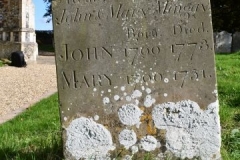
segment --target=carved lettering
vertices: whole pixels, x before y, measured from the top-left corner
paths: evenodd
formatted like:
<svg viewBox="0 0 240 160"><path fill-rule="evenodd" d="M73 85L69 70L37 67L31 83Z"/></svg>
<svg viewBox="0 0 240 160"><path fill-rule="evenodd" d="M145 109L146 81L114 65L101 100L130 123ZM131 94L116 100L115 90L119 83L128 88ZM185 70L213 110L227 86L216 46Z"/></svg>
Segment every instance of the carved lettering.
<svg viewBox="0 0 240 160"><path fill-rule="evenodd" d="M110 77L111 76L105 75L107 74L95 75L89 75L81 73L79 73L75 70L68 72L63 71L61 72L62 78L63 83L64 81L63 89L74 89L87 88L91 88L100 86L110 86L112 85L112 81Z"/></svg>
<svg viewBox="0 0 240 160"><path fill-rule="evenodd" d="M125 57L129 57L129 60L132 65L134 65L136 60L139 58L145 58L149 56L155 56L161 52L160 46L149 47L145 46L147 47L138 47L126 48L124 49L125 55Z"/></svg>
<svg viewBox="0 0 240 160"><path fill-rule="evenodd" d="M185 43L181 43L173 44L171 47L171 51L174 55L173 56L175 57L176 61L180 61L182 57L185 56L185 60L187 55L187 59L192 60L193 60L194 56L197 52L198 51L202 52L201 53L206 51L206 50L210 49L210 45L209 47L207 40L203 40L200 42L195 42ZM191 58L188 58L189 57Z"/></svg>
<svg viewBox="0 0 240 160"><path fill-rule="evenodd" d="M66 83L62 83L66 85L63 85L63 89L67 88L71 88L76 89L77 87L78 80L75 78L77 78L76 75L76 71L73 71L69 74L67 74L67 73L63 71L62 73L61 71L62 77L62 81Z"/></svg>
<svg viewBox="0 0 240 160"><path fill-rule="evenodd" d="M127 38L129 39L133 38L137 40L155 38L159 37L158 36L158 32L156 28L153 29L148 31L141 29L135 29L131 27L132 28L127 28Z"/></svg>
<svg viewBox="0 0 240 160"><path fill-rule="evenodd" d="M112 85L112 81L111 81L110 77L105 74L97 76L99 77L99 85L102 86L111 86Z"/></svg>
<svg viewBox="0 0 240 160"><path fill-rule="evenodd" d="M163 81L163 74L161 73L154 72L150 73L141 75L134 74L136 75L128 75L126 76L127 84L136 83L142 82L147 83L159 82Z"/></svg>
<svg viewBox="0 0 240 160"><path fill-rule="evenodd" d="M62 83L65 84L64 86L63 84L63 88L64 90L65 86L66 84L69 89L70 87L70 83L71 85L70 80L69 78L68 80L67 74L66 76L65 72L61 72L62 76L62 81L66 83Z"/></svg>
<svg viewBox="0 0 240 160"><path fill-rule="evenodd" d="M167 1L163 2L159 1L157 3L157 8L155 12L155 14L168 15L172 15L179 16L183 18L187 18L188 19L192 17L195 18L195 14L198 12L203 11L201 12L206 12L210 7L209 5L205 6L204 4L196 3L190 3L183 5L178 2L171 1Z"/></svg>
<svg viewBox="0 0 240 160"><path fill-rule="evenodd" d="M189 80L199 81L200 80L207 78L205 74L205 70L200 70L194 69L191 71L186 71L188 70L182 71L175 71L173 72L174 76L173 79L176 81L180 81L180 88L183 88ZM211 78L211 76L208 77Z"/></svg>
<svg viewBox="0 0 240 160"><path fill-rule="evenodd" d="M65 9L62 12L62 13L61 17L56 19L58 25L64 23L70 24L71 23L82 22L95 20L93 19L96 17L95 13L91 12L87 13L86 12L82 13L80 8L77 8L73 11L75 12L71 12Z"/></svg>
<svg viewBox="0 0 240 160"><path fill-rule="evenodd" d="M201 33L199 34L203 33L208 32L208 31L205 26L203 21L200 26L201 27L195 27L195 28L187 26L188 25L179 25L181 24L175 25L173 27L173 31L174 35L181 34L186 34Z"/></svg>
<svg viewBox="0 0 240 160"><path fill-rule="evenodd" d="M105 20L109 18L109 16L106 10L102 9L98 11L96 21L97 19L101 20Z"/></svg>
<svg viewBox="0 0 240 160"><path fill-rule="evenodd" d="M63 46L64 48L64 54L59 56L61 61L78 61L85 60L89 61L94 60L100 60L110 58L114 57L113 56L112 47L96 47L81 49L70 49L69 45L68 44L64 44Z"/></svg>
<svg viewBox="0 0 240 160"><path fill-rule="evenodd" d="M98 2L103 3L101 2L106 2L106 0L67 0L67 4L86 4ZM65 0L61 0L63 1Z"/></svg>
<svg viewBox="0 0 240 160"><path fill-rule="evenodd" d="M72 5L76 5L76 9L72 10L63 9L60 17L55 17L58 25L65 23L69 24L72 23L78 23L90 21L105 20L115 19L124 21L128 21L132 19L146 19L150 18L166 16L170 16L174 15L184 19L196 18L197 13L201 14L201 12L206 12L210 7L209 5L205 5L201 3L193 3L181 4L177 0L176 2L172 1L157 1L154 7L150 6L146 6L142 8L136 6L130 7L122 3L111 4L106 8L101 7L97 9L91 9L87 11L81 8L86 6L83 5L89 4L90 8L92 3L92 5L97 5L107 1L104 0L68 0L66 4ZM193 32L193 30L197 30L199 29L191 28L186 30L185 26L180 26L176 25L175 28L176 32ZM139 35L135 31L135 35Z"/></svg>
<svg viewBox="0 0 240 160"><path fill-rule="evenodd" d="M164 14L173 12L171 13L176 14L183 12L190 12L195 13L201 10L204 11L206 11L207 7L209 7L209 4L208 6L204 6L204 4L189 3L184 5L182 5L176 2L170 1L162 2L162 4L159 0L158 2L159 8L163 13Z"/></svg>
<svg viewBox="0 0 240 160"><path fill-rule="evenodd" d="M111 13L111 17L114 18L123 18L127 19L132 18L146 18L146 10L145 12L143 8L128 8L124 6L124 5L120 3L117 8L117 10L112 4L110 7Z"/></svg>

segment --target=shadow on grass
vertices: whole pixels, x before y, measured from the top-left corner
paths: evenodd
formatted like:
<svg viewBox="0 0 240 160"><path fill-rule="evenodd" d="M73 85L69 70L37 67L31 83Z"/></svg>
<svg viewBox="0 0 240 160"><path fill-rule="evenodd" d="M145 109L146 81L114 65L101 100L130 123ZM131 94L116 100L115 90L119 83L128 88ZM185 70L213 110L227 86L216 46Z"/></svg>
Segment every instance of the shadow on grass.
<svg viewBox="0 0 240 160"><path fill-rule="evenodd" d="M238 113L234 115L234 119L236 122L240 122L240 113Z"/></svg>
<svg viewBox="0 0 240 160"><path fill-rule="evenodd" d="M239 107L240 109L240 93L236 93L232 95L229 100L229 105L232 107Z"/></svg>
<svg viewBox="0 0 240 160"><path fill-rule="evenodd" d="M62 160L63 158L63 152L62 148L63 148L61 137L61 133L57 131L57 133L52 134L52 136L44 135L38 136L38 138L32 138L32 140L30 135L20 135L17 139L16 137L14 142L10 141L4 145L0 148L0 160L43 160L41 159L48 160ZM11 136L8 137L11 139Z"/></svg>
<svg viewBox="0 0 240 160"><path fill-rule="evenodd" d="M223 95L221 96L220 94L220 99L226 99L228 100L224 102L229 106L235 108L239 108L240 110L240 93L236 92L234 93L229 94L225 93L219 93Z"/></svg>
<svg viewBox="0 0 240 160"><path fill-rule="evenodd" d="M233 53L216 53L216 55L240 55L240 52L235 52Z"/></svg>
<svg viewBox="0 0 240 160"><path fill-rule="evenodd" d="M29 145L23 148L19 149L13 149L13 147L8 147L4 148L4 147L0 149L0 154L1 160L36 160L34 159L38 160L42 159L47 160L62 160L63 158L62 141L59 141L57 138L52 140L52 144L51 145L47 145L43 144L38 146L35 145L30 143Z"/></svg>
<svg viewBox="0 0 240 160"><path fill-rule="evenodd" d="M39 160L43 159L46 160L62 160L63 158L62 146L57 145L55 146L50 148L50 147L45 148L40 150L37 150L33 152L24 152L24 150L19 150L13 151L12 148L6 148L0 149L0 154L1 160L36 160L34 159Z"/></svg>

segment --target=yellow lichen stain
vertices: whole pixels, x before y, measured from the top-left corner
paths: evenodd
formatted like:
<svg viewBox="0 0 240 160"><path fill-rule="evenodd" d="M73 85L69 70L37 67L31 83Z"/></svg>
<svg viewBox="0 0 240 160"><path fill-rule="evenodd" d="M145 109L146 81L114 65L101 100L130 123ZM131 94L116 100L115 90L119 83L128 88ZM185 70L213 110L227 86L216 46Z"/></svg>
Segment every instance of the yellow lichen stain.
<svg viewBox="0 0 240 160"><path fill-rule="evenodd" d="M147 121L152 118L151 115L142 115L140 121L141 119L141 122Z"/></svg>
<svg viewBox="0 0 240 160"><path fill-rule="evenodd" d="M157 134L157 130L155 126L153 125L153 121L151 121L153 120L149 121L147 127L147 131L149 135L156 135Z"/></svg>
<svg viewBox="0 0 240 160"><path fill-rule="evenodd" d="M139 107L141 111L142 109L143 113L145 111L145 107L141 106L143 107Z"/></svg>
<svg viewBox="0 0 240 160"><path fill-rule="evenodd" d="M124 157L124 156L129 154L129 151L125 148L123 146L119 146L119 148L113 152L112 150L113 155L115 155L115 157Z"/></svg>
<svg viewBox="0 0 240 160"><path fill-rule="evenodd" d="M145 114L147 115L143 115L141 118L141 122L146 122L147 124L147 131L148 135L156 135L157 134L157 130L153 123L152 116L151 114Z"/></svg>

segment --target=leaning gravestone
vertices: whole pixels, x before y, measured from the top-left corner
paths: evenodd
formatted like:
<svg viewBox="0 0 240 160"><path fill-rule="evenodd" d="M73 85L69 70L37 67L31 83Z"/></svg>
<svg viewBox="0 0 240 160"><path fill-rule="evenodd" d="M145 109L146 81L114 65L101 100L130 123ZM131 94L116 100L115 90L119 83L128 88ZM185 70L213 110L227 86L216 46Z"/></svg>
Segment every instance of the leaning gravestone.
<svg viewBox="0 0 240 160"><path fill-rule="evenodd" d="M220 159L220 130L214 60L214 52L210 5L209 0L174 0L135 0L131 1L121 0L54 0L53 4L54 28L60 110L63 130L64 154L67 159L142 159L149 152L157 159L165 158Z"/></svg>
<svg viewBox="0 0 240 160"><path fill-rule="evenodd" d="M222 31L218 33L214 36L216 36L215 39L215 49L216 53L231 53L232 43L232 34L225 31Z"/></svg>
<svg viewBox="0 0 240 160"><path fill-rule="evenodd" d="M236 52L240 51L240 32L235 32L232 37L232 52Z"/></svg>

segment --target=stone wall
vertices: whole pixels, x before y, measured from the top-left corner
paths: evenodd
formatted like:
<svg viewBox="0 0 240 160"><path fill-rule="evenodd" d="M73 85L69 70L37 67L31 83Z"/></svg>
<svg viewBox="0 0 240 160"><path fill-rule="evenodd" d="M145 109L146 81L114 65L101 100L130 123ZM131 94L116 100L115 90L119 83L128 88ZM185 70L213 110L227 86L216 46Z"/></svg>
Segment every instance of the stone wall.
<svg viewBox="0 0 240 160"><path fill-rule="evenodd" d="M0 14L1 16L0 21L0 25L1 29L8 30L12 30L20 28L19 14L20 10L19 3L21 1L9 0L0 0Z"/></svg>
<svg viewBox="0 0 240 160"><path fill-rule="evenodd" d="M218 32L214 33L215 52L218 53L230 53L240 51L240 32L236 32L232 34L225 31L221 31L223 32Z"/></svg>
<svg viewBox="0 0 240 160"><path fill-rule="evenodd" d="M34 18L35 16L34 11L35 9L32 0L0 0L0 58L9 58L9 56L12 52L20 50L24 52L27 61L28 60L36 60L36 58L38 54L38 47L36 42L35 25Z"/></svg>
<svg viewBox="0 0 240 160"><path fill-rule="evenodd" d="M0 47L1 45L0 50L0 58L10 58L11 53L17 50L21 50L21 43L15 42L3 41L1 42L0 40Z"/></svg>

